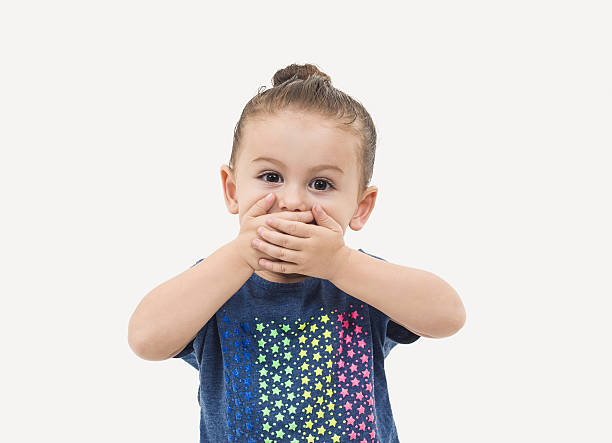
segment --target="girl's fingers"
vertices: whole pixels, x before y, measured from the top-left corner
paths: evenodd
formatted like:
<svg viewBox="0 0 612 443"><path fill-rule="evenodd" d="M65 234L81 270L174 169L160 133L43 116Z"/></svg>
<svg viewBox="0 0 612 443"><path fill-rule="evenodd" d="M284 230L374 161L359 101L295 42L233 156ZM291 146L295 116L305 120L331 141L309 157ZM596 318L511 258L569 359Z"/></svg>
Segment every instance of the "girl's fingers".
<svg viewBox="0 0 612 443"><path fill-rule="evenodd" d="M282 248L278 246L269 243L264 240L259 239L255 238L252 243L252 246L264 252L270 256L288 262L297 263L293 260L297 260L297 251L289 249Z"/></svg>
<svg viewBox="0 0 612 443"><path fill-rule="evenodd" d="M309 224L295 221L286 220L279 218L272 217L267 219L266 218L266 223L270 226L275 228L292 236L304 238L308 238L312 236L312 231L314 226Z"/></svg>
<svg viewBox="0 0 612 443"><path fill-rule="evenodd" d="M279 246L283 248L295 250L301 250L301 246L299 238L294 236L289 235L273 230L260 227L257 231L260 236L265 240L275 245Z"/></svg>

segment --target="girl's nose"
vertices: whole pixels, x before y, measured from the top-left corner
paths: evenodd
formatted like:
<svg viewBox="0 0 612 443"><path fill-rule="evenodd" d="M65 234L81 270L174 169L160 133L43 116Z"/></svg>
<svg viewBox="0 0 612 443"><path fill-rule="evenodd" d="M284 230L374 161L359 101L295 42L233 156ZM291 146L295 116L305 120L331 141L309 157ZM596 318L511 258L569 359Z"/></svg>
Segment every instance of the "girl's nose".
<svg viewBox="0 0 612 443"><path fill-rule="evenodd" d="M307 211L310 207L310 203L306 192L297 188L297 186L285 186L283 190L279 191L277 194L278 205L280 210L291 211Z"/></svg>

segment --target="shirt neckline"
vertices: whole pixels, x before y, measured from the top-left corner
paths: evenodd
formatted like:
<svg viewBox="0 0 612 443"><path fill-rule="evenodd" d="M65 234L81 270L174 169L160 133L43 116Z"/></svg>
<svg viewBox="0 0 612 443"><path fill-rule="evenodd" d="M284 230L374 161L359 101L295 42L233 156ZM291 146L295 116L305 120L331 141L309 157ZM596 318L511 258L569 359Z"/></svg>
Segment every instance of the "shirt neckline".
<svg viewBox="0 0 612 443"><path fill-rule="evenodd" d="M253 272L249 278L248 281L268 291L292 292L293 291L307 290L313 288L322 279L310 276L303 280L296 282L287 282L283 283L270 281L263 278Z"/></svg>

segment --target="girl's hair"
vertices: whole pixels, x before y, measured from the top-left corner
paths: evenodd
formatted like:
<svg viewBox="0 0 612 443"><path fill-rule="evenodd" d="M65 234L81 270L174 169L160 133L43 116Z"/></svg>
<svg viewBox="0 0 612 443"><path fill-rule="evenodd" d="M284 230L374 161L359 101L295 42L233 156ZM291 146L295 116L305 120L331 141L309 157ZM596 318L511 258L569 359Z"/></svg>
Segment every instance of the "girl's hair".
<svg viewBox="0 0 612 443"><path fill-rule="evenodd" d="M297 65L293 64L277 71L272 78L273 87L266 90L266 86L260 87L256 96L251 99L245 106L235 128L231 155L229 163L230 168L234 169L240 149L241 138L244 126L248 119L262 116L273 115L285 109L313 112L338 122L338 127L354 134L360 139L357 156L358 166L361 172L359 195L367 188L372 176L375 156L376 142L376 131L373 121L363 105L345 93L332 86L331 78L312 64Z"/></svg>

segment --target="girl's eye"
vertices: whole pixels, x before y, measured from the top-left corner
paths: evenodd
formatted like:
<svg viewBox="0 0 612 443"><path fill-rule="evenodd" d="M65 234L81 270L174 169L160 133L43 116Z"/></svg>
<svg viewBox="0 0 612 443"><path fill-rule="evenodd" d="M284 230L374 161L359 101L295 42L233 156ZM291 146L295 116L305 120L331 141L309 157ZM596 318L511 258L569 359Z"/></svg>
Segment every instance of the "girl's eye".
<svg viewBox="0 0 612 443"><path fill-rule="evenodd" d="M330 189L334 189L333 183L326 179L318 178L311 183L315 183L315 189L319 191L324 191ZM258 176L258 178L262 178L268 176L280 178L279 174L271 172L266 172ZM264 179L265 182L275 183L278 181L274 180L269 181ZM330 188L325 188L327 184Z"/></svg>

